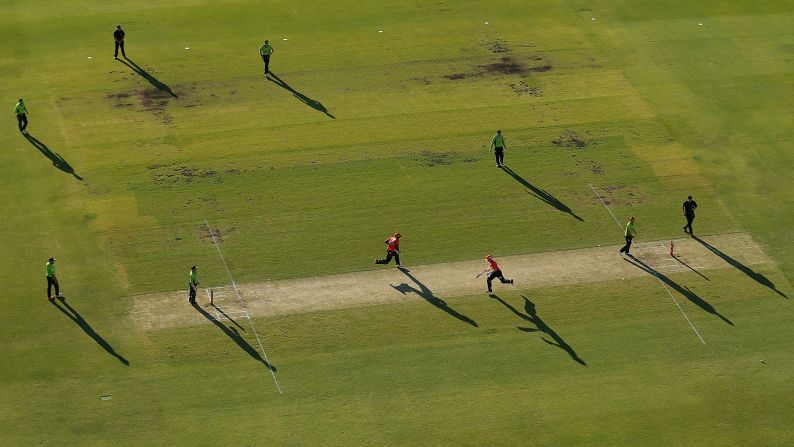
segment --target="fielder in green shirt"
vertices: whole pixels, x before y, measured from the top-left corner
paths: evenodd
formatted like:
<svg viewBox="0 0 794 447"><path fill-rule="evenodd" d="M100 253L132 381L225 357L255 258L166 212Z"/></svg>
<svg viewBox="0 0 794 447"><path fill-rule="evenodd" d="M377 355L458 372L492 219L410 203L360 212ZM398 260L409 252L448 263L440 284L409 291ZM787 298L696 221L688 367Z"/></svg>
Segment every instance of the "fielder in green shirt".
<svg viewBox="0 0 794 447"><path fill-rule="evenodd" d="M497 132L493 138L489 150L494 149L496 160L496 166L501 168L504 164L504 153L506 146L505 140L501 130L497 130Z"/></svg>
<svg viewBox="0 0 794 447"><path fill-rule="evenodd" d="M621 248L619 252L622 257L625 252L626 255L630 255L630 248L633 239L637 234L635 226L635 217L631 216L628 223L626 225L624 234L626 242L625 247Z"/></svg>
<svg viewBox="0 0 794 447"><path fill-rule="evenodd" d="M28 123L27 116L27 111L26 106L22 98L20 98L14 109L16 115L18 120L18 126L21 133L27 134L26 128Z"/></svg>
<svg viewBox="0 0 794 447"><path fill-rule="evenodd" d="M264 63L264 72L266 76L270 73L269 69L269 65L270 57L274 51L273 47L270 45L268 40L266 40L259 49L259 53Z"/></svg>
<svg viewBox="0 0 794 447"><path fill-rule="evenodd" d="M58 298L64 299L63 295L59 291L59 286L58 281L56 275L55 258L49 258L46 264L45 269L45 273L47 280L47 295L49 301L53 301L54 297L51 293L53 285L55 289L55 293Z"/></svg>

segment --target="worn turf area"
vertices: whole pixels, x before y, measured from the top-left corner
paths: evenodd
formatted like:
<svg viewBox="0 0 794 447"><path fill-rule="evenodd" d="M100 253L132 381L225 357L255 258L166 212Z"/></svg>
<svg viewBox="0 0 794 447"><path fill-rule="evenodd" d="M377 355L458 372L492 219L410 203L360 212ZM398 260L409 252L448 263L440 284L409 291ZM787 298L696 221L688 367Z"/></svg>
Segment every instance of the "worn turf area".
<svg viewBox="0 0 794 447"><path fill-rule="evenodd" d="M6 315L0 334L0 430L7 445L788 445L794 441L790 384L794 241L790 236L792 144L794 9L784 1L685 2L475 1L236 1L175 0L167 2L8 0L0 3L0 92L8 111L0 129L0 199L4 203L0 302ZM641 243L685 238L680 206L689 193L700 203L694 229L705 243L687 239L680 244L681 263L651 251L637 261L605 256L623 239L619 224L636 215ZM184 303L187 270L199 264L202 288L238 284L249 307L192 308ZM489 299L473 277L486 254L496 254L507 274L525 279ZM383 251L383 238L400 230L409 273L366 271ZM66 301L46 302L43 263L54 255ZM497 169L487 147L496 128L504 131L508 145L505 169ZM19 135L11 109L19 96L29 105L30 136ZM112 31L119 22L127 30L127 60L113 60ZM275 47L269 78L265 78L256 48L267 38Z"/></svg>

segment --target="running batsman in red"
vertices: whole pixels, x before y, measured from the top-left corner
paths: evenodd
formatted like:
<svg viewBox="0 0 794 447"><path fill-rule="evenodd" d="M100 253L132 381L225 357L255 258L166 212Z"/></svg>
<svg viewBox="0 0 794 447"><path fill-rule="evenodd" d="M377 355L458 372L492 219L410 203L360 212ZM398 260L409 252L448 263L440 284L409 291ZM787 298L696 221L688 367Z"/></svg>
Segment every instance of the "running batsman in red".
<svg viewBox="0 0 794 447"><path fill-rule="evenodd" d="M484 273L488 274L487 279L487 283L488 293L492 295L492 281L497 278L504 284L513 284L513 279L506 279L503 274L498 265L492 256L488 255L486 259L489 264L489 268Z"/></svg>
<svg viewBox="0 0 794 447"><path fill-rule="evenodd" d="M399 256L400 252L399 246L401 235L398 231L397 233L385 240L384 243L387 244L387 254L385 259L378 259L374 260L374 264L389 264L392 258L394 258L397 266L399 269L401 267L400 260Z"/></svg>

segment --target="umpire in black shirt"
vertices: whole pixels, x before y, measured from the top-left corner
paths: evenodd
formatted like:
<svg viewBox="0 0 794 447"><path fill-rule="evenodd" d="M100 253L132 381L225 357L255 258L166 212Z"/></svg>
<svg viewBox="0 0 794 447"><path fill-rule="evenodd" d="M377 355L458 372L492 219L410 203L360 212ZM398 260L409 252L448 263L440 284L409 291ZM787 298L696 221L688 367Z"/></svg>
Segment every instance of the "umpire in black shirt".
<svg viewBox="0 0 794 447"><path fill-rule="evenodd" d="M118 59L118 54L120 48L123 55L126 60L125 48L124 50L124 43L125 33L122 29L119 24L113 34L115 43L114 59Z"/></svg>
<svg viewBox="0 0 794 447"><path fill-rule="evenodd" d="M697 207L697 203L693 200L692 196L688 196L688 198L683 204L683 210L687 223L683 228L684 231L692 236L693 236L692 223L695 217L695 210Z"/></svg>

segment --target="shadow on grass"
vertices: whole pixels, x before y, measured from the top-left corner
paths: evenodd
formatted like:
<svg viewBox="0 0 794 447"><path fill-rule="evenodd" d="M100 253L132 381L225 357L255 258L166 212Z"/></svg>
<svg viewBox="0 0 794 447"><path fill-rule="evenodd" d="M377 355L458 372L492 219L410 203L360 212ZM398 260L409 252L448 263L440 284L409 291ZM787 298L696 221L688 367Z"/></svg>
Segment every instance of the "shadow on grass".
<svg viewBox="0 0 794 447"><path fill-rule="evenodd" d="M729 264L760 284L772 290L784 298L788 298L786 294L776 288L773 282L760 273L756 272L742 263L735 259L703 240L696 236L692 235L692 237L706 248L721 258Z"/></svg>
<svg viewBox="0 0 794 447"><path fill-rule="evenodd" d="M735 326L730 320L719 313L712 305L685 286L680 285L665 275L651 267L639 259L628 253L623 259L638 268L658 278L665 284L677 292L685 297L691 302L710 314L716 315L729 325Z"/></svg>
<svg viewBox="0 0 794 447"><path fill-rule="evenodd" d="M64 172L72 175L77 179L81 181L84 179L75 173L74 169L61 155L50 150L45 144L28 133L23 135L28 141L31 144L50 160L56 168Z"/></svg>
<svg viewBox="0 0 794 447"><path fill-rule="evenodd" d="M336 117L329 113L326 107L322 103L307 96L296 90L276 75L270 72L267 79L282 88L290 92L295 97L305 104L318 111L323 113L334 120Z"/></svg>
<svg viewBox="0 0 794 447"><path fill-rule="evenodd" d="M540 337L545 343L559 348L566 352L572 359L583 366L587 366L586 362L580 358L573 348L558 334L537 314L535 305L529 299L522 295L524 302L524 310L526 313L521 312L511 305L496 295L491 296L498 301L515 315L528 322L535 325L535 328L527 327L518 327L518 329L524 332L541 332L549 336L553 341L548 340L544 337Z"/></svg>
<svg viewBox="0 0 794 447"><path fill-rule="evenodd" d="M569 214L576 219L583 222L585 220L574 213L572 211L569 207L560 201L554 196L546 191L533 185L526 180L507 166L503 166L502 170L528 189L527 193L528 193L552 206L558 210Z"/></svg>
<svg viewBox="0 0 794 447"><path fill-rule="evenodd" d="M461 321L469 324L475 327L479 327L475 321L451 308L442 299L435 296L433 292L411 274L407 269L402 268L398 269L411 280L415 284L420 288L418 289L406 283L402 283L397 286L392 285L392 287L401 293L406 294L412 292L418 295L437 308L445 312L451 316Z"/></svg>
<svg viewBox="0 0 794 447"><path fill-rule="evenodd" d="M241 330L245 332L245 329L238 323L224 312L222 308L218 307L219 306L212 305L213 308L219 312L227 319L233 323L235 325Z"/></svg>
<svg viewBox="0 0 794 447"><path fill-rule="evenodd" d="M690 266L676 256L673 256L674 259L684 266L688 268L699 275L700 276L708 281L710 281L710 279L704 275L694 268Z"/></svg>
<svg viewBox="0 0 794 447"><path fill-rule="evenodd" d="M153 86L159 90L167 93L173 97L178 98L177 94L174 94L170 87L153 76L139 66L131 59L127 58L123 59L118 59L118 61L122 62L147 81Z"/></svg>
<svg viewBox="0 0 794 447"><path fill-rule="evenodd" d="M129 361L115 351L115 350L104 338L100 336L86 320L62 298L58 298L50 302L59 310L68 317L101 347L111 355L115 357L126 366L130 365Z"/></svg>
<svg viewBox="0 0 794 447"><path fill-rule="evenodd" d="M237 331L233 326L226 326L199 306L193 303L193 307L203 316L217 327L227 336L231 339L244 351L253 358L267 367L270 371L275 372L277 371L276 367L272 365L263 358L258 351L251 346Z"/></svg>

